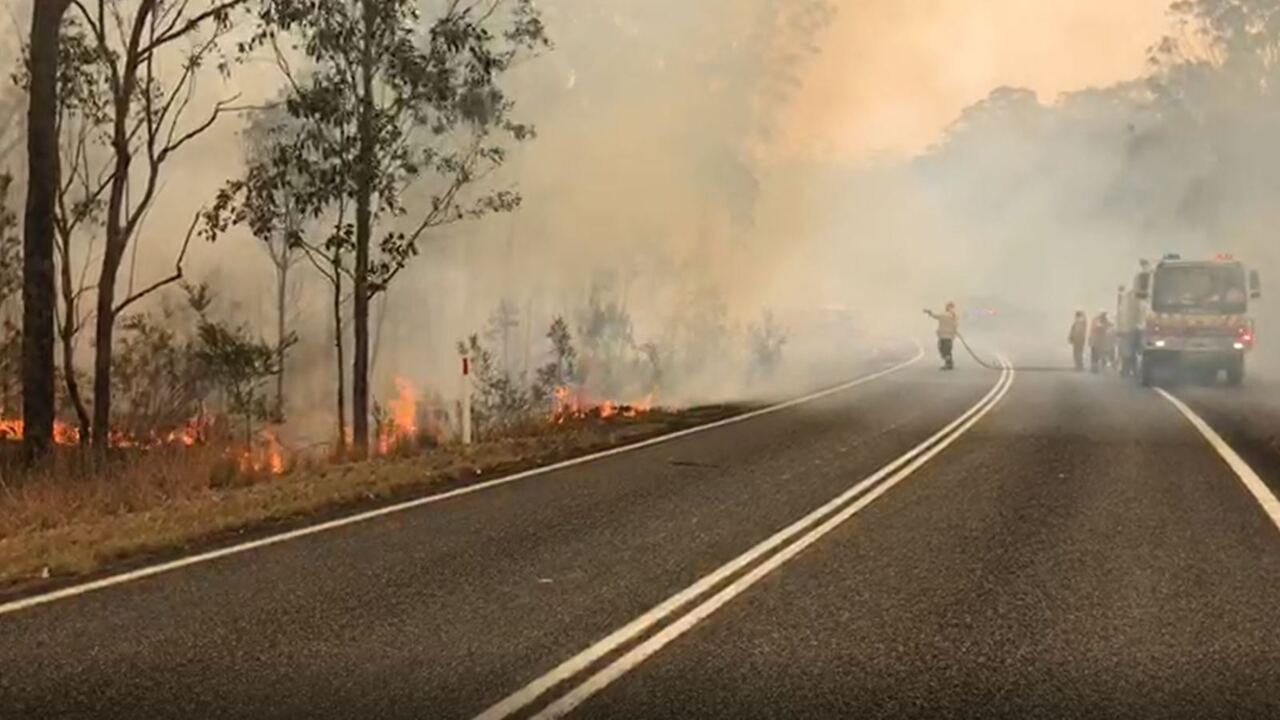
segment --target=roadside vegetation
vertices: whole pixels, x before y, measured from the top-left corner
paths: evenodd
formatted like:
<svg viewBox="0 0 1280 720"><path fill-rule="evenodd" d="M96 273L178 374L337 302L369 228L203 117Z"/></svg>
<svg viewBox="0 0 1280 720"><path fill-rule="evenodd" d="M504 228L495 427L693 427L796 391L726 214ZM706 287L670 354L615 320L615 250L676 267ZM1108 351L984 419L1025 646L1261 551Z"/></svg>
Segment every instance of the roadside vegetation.
<svg viewBox="0 0 1280 720"><path fill-rule="evenodd" d="M488 322L460 338L436 338L468 362L474 445L461 444L461 378L372 377L387 297L426 247L522 209L519 175L502 172L515 152L538 139L508 83L517 68L555 52L550 24L533 0L418 2L414 0L19 0L12 19L32 22L0 40L0 57L12 61L12 81L0 89L0 588L21 589L137 557L232 539L263 527L352 509L618 445L731 413L732 406L687 407L706 377L733 374L757 383L779 365L784 333L770 315L749 328L733 324L716 292L704 292L656 338L637 338L624 290L604 279L535 332L527 303L498 296ZM766 1L753 11L752 53L726 44L723 72L740 97L760 99L759 109L738 108L744 129L707 158L709 174L748 173L744 159L790 83L790 67L829 16L826 0L807 0L787 10ZM274 280L271 323L247 321L236 281L192 272L194 250L225 245L231 235L253 238ZM204 141L230 124L237 128L241 169L205 198L175 194ZM705 213L729 212L745 223L751 182L738 193L709 194ZM301 283L327 308L328 335L298 321ZM331 380L321 394L298 389L297 375L327 364ZM604 16L589 8L555 16L568 33ZM262 101L245 99L236 83L248 77L276 88ZM747 81L735 74L762 56L779 60ZM181 231L154 225L169 204L180 211ZM298 428L326 417L322 437Z"/></svg>
<svg viewBox="0 0 1280 720"><path fill-rule="evenodd" d="M271 389L281 368L275 346L217 317L219 303L206 286L182 286L179 303L125 320L116 357L117 428L105 457L88 452L74 423L58 419L53 451L44 464L23 468L19 425L11 422L0 431L11 435L0 444L0 588L20 590L129 559L231 541L266 525L287 524L463 484L636 441L735 414L749 406L660 407L661 375L655 345L635 343L626 310L594 293L577 314L584 325L576 330L561 316L548 326L539 365L521 368L502 349L501 332L504 304L497 306L487 326L457 345L471 366L474 444L461 444L459 402L397 378L395 395L373 405L370 457L358 458L336 443L290 445ZM773 330L717 328L759 355L744 372L765 372L780 360L779 340L761 341Z"/></svg>
<svg viewBox="0 0 1280 720"><path fill-rule="evenodd" d="M655 410L643 415L583 418L568 425L549 425L469 445L402 442L389 455L361 462L297 459L281 470L243 470L228 464L224 450L216 446L158 450L107 469L79 466L72 455L61 459L45 474L29 476L0 490L0 597L132 559L162 557L199 548L243 540L260 533L493 478L726 417L742 410L732 406L714 406L674 412Z"/></svg>

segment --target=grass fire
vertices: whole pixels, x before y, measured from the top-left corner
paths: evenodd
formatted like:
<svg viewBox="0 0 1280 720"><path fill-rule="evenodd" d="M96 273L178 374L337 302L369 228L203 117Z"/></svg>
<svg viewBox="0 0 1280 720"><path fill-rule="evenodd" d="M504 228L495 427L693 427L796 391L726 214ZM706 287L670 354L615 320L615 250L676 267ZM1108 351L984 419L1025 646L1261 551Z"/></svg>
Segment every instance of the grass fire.
<svg viewBox="0 0 1280 720"><path fill-rule="evenodd" d="M561 423L571 420L591 418L608 419L615 416L627 418L635 417L652 409L654 394L651 393L640 399L629 402L619 402L607 399L593 400L582 389L569 386L560 386L553 390L553 406L549 416L552 422Z"/></svg>
<svg viewBox="0 0 1280 720"><path fill-rule="evenodd" d="M576 61L596 39L555 10L523 0L499 0L475 18L462 5L387 4L386 31L368 37L379 46L351 57L315 19L255 0L204 13L202 0L157 13L153 4L106 0L103 16L74 3L59 33L0 47L18 82L0 93L0 118L23 118L35 71L19 58L65 57L48 96L59 98L43 135L62 150L42 155L52 166L34 174L10 149L25 147L26 123L0 124L0 517L0 564L22 547L55 548L0 570L0 583L42 566L73 573L134 551L194 542L266 520L337 509L432 482L452 482L645 437L763 395L781 367L786 334L748 278L704 275L681 247L693 239L713 252L753 236L752 199L768 164L754 152L761 135L738 119L786 73L738 87L741 60L678 83L646 58L654 50L700 64L662 32L629 49L628 73L704 118L735 118L727 135L700 120L686 133L638 122L655 157L637 165L617 157L614 139L583 125L595 106L614 122L653 111L650 100L614 96L606 70ZM49 309L48 336L23 344L24 198L50 176L65 182L45 189L53 286L37 302ZM782 57L807 46L818 16L779 17L763 6L746 14L759 57ZM649 184L663 187L663 213L597 196L600 181L568 177L557 155L579 139L575 164L585 176L618 178L618 197ZM397 58L373 70L384 117L369 135L363 86L332 90L364 58ZM122 42L105 16L164 40L165 52L153 53ZM604 227L631 228L653 252L618 252ZM109 542L89 559L65 560L86 542L71 526ZM616 16L592 7L582 20L616 30ZM475 74L408 72L413 68L462 64ZM117 86L100 81L141 69L147 75ZM736 40L715 45L727 60L744 51ZM420 41L445 33L449 47L422 47ZM23 17L48 5L18 0ZM708 101L709 85L734 95ZM337 139L363 139L367 153ZM48 356L22 358L37 343ZM135 99L120 88L145 86ZM314 7L340 13L341 2Z"/></svg>

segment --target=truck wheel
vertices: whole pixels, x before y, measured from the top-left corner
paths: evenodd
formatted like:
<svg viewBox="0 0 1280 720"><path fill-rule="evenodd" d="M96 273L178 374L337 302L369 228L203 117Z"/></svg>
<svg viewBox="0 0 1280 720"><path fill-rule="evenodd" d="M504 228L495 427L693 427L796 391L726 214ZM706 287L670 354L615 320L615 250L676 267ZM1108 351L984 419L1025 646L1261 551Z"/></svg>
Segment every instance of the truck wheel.
<svg viewBox="0 0 1280 720"><path fill-rule="evenodd" d="M1227 367L1227 381L1229 386L1238 386L1242 384L1245 373L1245 365L1243 357L1237 357L1230 362Z"/></svg>

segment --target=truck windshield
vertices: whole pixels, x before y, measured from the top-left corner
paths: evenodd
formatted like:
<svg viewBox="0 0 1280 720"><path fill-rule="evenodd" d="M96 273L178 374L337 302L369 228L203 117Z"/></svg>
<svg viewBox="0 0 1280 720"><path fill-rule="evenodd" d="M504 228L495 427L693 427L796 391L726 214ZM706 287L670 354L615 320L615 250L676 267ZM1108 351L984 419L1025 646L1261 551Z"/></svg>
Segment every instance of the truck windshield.
<svg viewBox="0 0 1280 720"><path fill-rule="evenodd" d="M1166 267L1157 269L1154 280L1152 307L1156 312L1189 312L1242 313L1246 311L1246 289L1244 269L1237 265L1201 265Z"/></svg>

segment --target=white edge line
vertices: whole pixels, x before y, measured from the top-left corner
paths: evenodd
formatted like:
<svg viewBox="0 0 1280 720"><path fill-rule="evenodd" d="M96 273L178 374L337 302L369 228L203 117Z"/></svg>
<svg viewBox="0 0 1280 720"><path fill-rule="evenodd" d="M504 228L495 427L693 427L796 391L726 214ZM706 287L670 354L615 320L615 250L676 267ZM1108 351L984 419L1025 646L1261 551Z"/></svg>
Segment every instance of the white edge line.
<svg viewBox="0 0 1280 720"><path fill-rule="evenodd" d="M670 441L697 433L741 422L836 394L904 369L923 358L925 350L917 344L915 355L908 360L834 387L757 410L621 446L539 467L442 493L431 495L245 542L121 573L0 604L0 616L22 610L244 552L326 531L484 490Z"/></svg>
<svg viewBox="0 0 1280 720"><path fill-rule="evenodd" d="M953 433L847 507L735 581L595 674L534 716L533 720L551 720L564 716L593 695L641 663L757 582L833 530L913 473L961 437L975 424L998 405L1013 384L1014 371L1002 357L1005 369L997 386L998 394L988 402L989 395L982 401L986 404Z"/></svg>
<svg viewBox="0 0 1280 720"><path fill-rule="evenodd" d="M822 518L901 467L966 421L998 393L1003 379L1003 374L1001 379L974 405L932 436L815 510L750 549L631 621L482 712L475 720L501 720L527 707L553 687L573 677L598 660L650 628L744 567L815 524Z"/></svg>
<svg viewBox="0 0 1280 720"><path fill-rule="evenodd" d="M1280 500L1271 491L1260 477L1248 464L1210 425L1181 400L1162 388L1156 388L1157 392L1177 408L1184 417L1196 428L1239 478L1255 498L1275 526L1280 530Z"/></svg>

